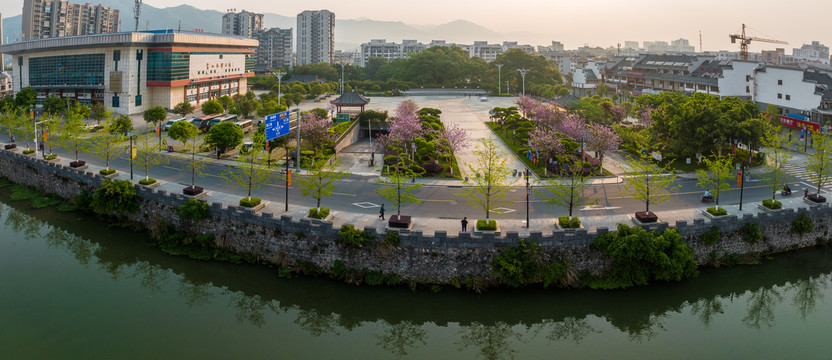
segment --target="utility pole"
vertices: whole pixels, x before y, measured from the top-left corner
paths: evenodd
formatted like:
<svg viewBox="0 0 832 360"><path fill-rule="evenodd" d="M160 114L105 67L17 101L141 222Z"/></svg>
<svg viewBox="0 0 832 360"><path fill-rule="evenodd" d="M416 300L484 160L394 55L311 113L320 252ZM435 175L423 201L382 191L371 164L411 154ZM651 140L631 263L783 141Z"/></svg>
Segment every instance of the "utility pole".
<svg viewBox="0 0 832 360"><path fill-rule="evenodd" d="M525 97L525 78L526 74L531 70L525 69L519 69L517 70L521 73L522 81L522 93Z"/></svg>
<svg viewBox="0 0 832 360"><path fill-rule="evenodd" d="M741 169L741 173L740 190L741 190L740 194L739 211L742 211L743 199L743 194L745 179L745 172L746 166L744 162L740 162ZM749 155L750 157L750 152Z"/></svg>
<svg viewBox="0 0 832 360"><path fill-rule="evenodd" d="M299 103L295 111L297 119L297 138L296 151L297 151L296 158L297 156L296 170L299 174L300 170L301 150L301 118L299 110Z"/></svg>
<svg viewBox="0 0 832 360"><path fill-rule="evenodd" d="M496 65L498 68L498 94L496 95L500 96L501 94L501 68L505 65L503 64L496 64Z"/></svg>
<svg viewBox="0 0 832 360"><path fill-rule="evenodd" d="M133 140L134 136L128 134L130 139L130 145L128 155L130 159L130 179L132 180L134 179L133 168Z"/></svg>
<svg viewBox="0 0 832 360"><path fill-rule="evenodd" d="M279 70L272 73L276 76L278 83L278 97L277 95L278 101L278 105L280 105L281 99L280 101L281 93L281 85L282 81L281 80L283 75L287 74L281 70Z"/></svg>
<svg viewBox="0 0 832 360"><path fill-rule="evenodd" d="M134 12L135 22L135 31L138 32L139 21L141 10L142 0L135 0Z"/></svg>

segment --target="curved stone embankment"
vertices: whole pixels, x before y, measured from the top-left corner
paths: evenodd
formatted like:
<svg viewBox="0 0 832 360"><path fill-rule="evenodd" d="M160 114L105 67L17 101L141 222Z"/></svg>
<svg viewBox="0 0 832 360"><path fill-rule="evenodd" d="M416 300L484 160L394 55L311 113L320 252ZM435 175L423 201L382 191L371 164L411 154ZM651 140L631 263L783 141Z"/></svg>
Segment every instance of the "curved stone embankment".
<svg viewBox="0 0 832 360"><path fill-rule="evenodd" d="M418 232L400 231L400 244L396 248L376 244L361 248L352 248L334 242L339 233L330 222L295 219L288 216L275 217L272 213L255 213L250 210L214 203L209 207L210 219L196 222L182 221L177 214L177 207L187 200L184 196L150 189L135 185L140 203L140 212L130 215L130 219L151 229L161 224L168 224L179 231L213 235L218 246L253 255L282 266L311 265L326 272L337 259L350 269L384 272L417 283L464 283L467 279L495 280L489 263L507 246L515 246L520 240L517 233L511 232L499 237L492 234L473 236L469 233L450 236L440 230L431 237ZM651 229L676 228L694 250L697 263L702 264L724 256L780 252L814 245L818 238L829 239L828 230L832 216L832 207L809 207L783 210L775 214L729 216L707 223L700 218L693 222L679 221L673 226L666 224L652 225ZM70 199L84 191L91 192L98 188L105 177L8 151L0 151L0 174L14 182ZM589 246L598 235L610 231L599 227L598 232L576 231L558 231L545 235L541 232L533 232L527 240L540 244L544 260L570 261L575 270L601 275L609 268L609 258ZM791 223L804 212L815 222L814 230L801 236L790 233ZM740 230L747 222L760 225L764 240L751 245L744 240ZM721 228L722 238L716 245L706 245L699 238L714 226ZM374 227L366 230L381 238Z"/></svg>

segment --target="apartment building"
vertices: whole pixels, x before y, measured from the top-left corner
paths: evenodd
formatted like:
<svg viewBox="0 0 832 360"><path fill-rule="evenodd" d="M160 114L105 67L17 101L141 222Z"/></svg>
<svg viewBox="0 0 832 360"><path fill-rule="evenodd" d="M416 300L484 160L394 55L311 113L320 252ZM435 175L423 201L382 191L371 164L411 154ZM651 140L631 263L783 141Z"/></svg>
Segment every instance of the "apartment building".
<svg viewBox="0 0 832 360"><path fill-rule="evenodd" d="M244 10L238 13L232 10L222 16L222 34L227 35L231 35L242 36L250 38L254 38L254 34L263 30L263 14L258 14L250 12Z"/></svg>
<svg viewBox="0 0 832 360"><path fill-rule="evenodd" d="M68 36L110 33L118 32L119 26L119 10L100 5L76 4L59 0L24 0L22 16L22 32L23 40L30 40Z"/></svg>
<svg viewBox="0 0 832 360"><path fill-rule="evenodd" d="M334 60L335 14L327 10L306 10L297 15L297 44L296 49L298 65L314 64L323 62L332 64Z"/></svg>
<svg viewBox="0 0 832 360"><path fill-rule="evenodd" d="M281 68L285 70L293 68L294 62L292 49L293 43L293 33L292 29L271 28L267 30L258 30L253 33L253 37L260 42L255 52L256 65L264 65L270 69L276 69Z"/></svg>

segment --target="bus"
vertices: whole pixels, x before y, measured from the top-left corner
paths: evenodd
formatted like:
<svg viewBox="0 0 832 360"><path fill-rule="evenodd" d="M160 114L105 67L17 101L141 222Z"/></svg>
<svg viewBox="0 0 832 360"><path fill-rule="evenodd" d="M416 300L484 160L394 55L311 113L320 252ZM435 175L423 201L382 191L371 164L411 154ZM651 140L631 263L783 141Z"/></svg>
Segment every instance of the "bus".
<svg viewBox="0 0 832 360"><path fill-rule="evenodd" d="M242 121L237 121L235 124L240 127L243 131L245 133L247 133L251 131L253 127L253 121L251 120L240 120Z"/></svg>
<svg viewBox="0 0 832 360"><path fill-rule="evenodd" d="M220 123L225 122L230 122L235 123L238 119L237 115L229 114L222 116L216 117L207 120L203 122L200 129L203 133L209 131L211 127Z"/></svg>
<svg viewBox="0 0 832 360"><path fill-rule="evenodd" d="M222 116L222 114L213 114L209 115L204 115L200 117L193 118L191 121L193 125L200 129L204 126L202 125L209 120Z"/></svg>

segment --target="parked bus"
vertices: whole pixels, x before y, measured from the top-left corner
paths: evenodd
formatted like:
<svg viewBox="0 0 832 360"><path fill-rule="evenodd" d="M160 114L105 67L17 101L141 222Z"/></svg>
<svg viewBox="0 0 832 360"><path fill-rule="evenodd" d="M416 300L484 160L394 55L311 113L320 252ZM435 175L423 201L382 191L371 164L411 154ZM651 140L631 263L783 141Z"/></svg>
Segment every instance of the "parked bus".
<svg viewBox="0 0 832 360"><path fill-rule="evenodd" d="M253 121L251 120L242 120L235 123L238 126L242 129L244 133L247 133L251 131L253 127Z"/></svg>
<svg viewBox="0 0 832 360"><path fill-rule="evenodd" d="M191 121L193 125L200 129L203 127L203 123L207 122L209 120L222 116L222 114L212 114L210 115L204 115L200 117L193 118Z"/></svg>
<svg viewBox="0 0 832 360"><path fill-rule="evenodd" d="M220 123L225 122L236 122L238 118L237 115L228 114L230 115L226 115L217 117L204 121L199 129L203 132L209 131L211 127Z"/></svg>
<svg viewBox="0 0 832 360"><path fill-rule="evenodd" d="M184 117L180 117L180 118L173 119L167 120L167 121L164 126L164 130L169 130L172 125L177 122L181 121L185 121L188 120Z"/></svg>

